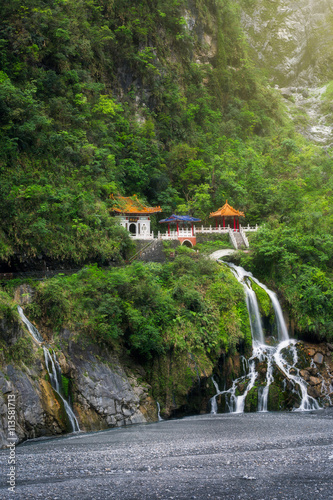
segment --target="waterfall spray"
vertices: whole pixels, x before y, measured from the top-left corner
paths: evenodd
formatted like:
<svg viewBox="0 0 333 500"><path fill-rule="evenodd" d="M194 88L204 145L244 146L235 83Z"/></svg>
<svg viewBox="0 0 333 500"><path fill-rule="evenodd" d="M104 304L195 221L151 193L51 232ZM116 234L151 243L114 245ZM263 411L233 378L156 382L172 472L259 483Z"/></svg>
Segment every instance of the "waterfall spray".
<svg viewBox="0 0 333 500"><path fill-rule="evenodd" d="M268 412L269 390L271 385L274 381L274 367L278 368L279 372L285 377L284 382L288 381L292 386L292 390L300 400L299 408L294 408L294 411L302 411L320 409L319 404L314 398L308 395L307 384L300 375L300 371L297 367L298 357L294 339L290 339L279 302L275 293L257 280L253 275L242 268L231 263L225 263L231 270L236 278L243 286L245 291L253 344L253 350L252 355L246 363L242 359L245 374L233 381L232 386L227 390L220 391L214 379L212 378L217 394L211 398L211 413L218 413L216 397L224 395L228 412L243 413L247 395L255 386L258 375L256 368L257 363L266 363L266 374L264 387L258 388L258 398L257 411ZM257 298L255 293L251 286L251 280L264 290L270 298L274 310L278 334L278 342L276 346L266 345ZM241 395L237 394L237 388L245 385ZM291 364L286 358L287 354L293 358Z"/></svg>

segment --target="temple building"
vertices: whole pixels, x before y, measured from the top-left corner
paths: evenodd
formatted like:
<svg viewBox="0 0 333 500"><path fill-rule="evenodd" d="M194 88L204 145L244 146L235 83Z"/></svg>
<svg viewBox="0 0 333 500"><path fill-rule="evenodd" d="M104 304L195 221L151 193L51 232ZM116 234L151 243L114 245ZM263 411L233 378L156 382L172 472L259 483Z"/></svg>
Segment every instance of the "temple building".
<svg viewBox="0 0 333 500"><path fill-rule="evenodd" d="M150 207L146 206L134 195L131 197L123 197L110 195L110 196L114 203L113 211L117 214L116 217L121 225L131 233L133 237L139 238L142 237L144 238L151 234L150 221L151 223L150 216L163 210L159 207Z"/></svg>
<svg viewBox="0 0 333 500"><path fill-rule="evenodd" d="M235 209L226 202L224 205L215 212L210 213L210 217L215 218L216 224L216 228L221 227L224 229L229 225L232 230L239 232L239 217L245 217L244 213Z"/></svg>

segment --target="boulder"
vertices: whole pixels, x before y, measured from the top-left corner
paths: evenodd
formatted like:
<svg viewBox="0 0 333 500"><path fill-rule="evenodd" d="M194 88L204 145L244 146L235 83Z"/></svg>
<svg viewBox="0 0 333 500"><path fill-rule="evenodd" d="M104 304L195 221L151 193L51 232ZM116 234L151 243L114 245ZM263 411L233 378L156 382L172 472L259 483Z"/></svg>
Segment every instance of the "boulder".
<svg viewBox="0 0 333 500"><path fill-rule="evenodd" d="M315 386L321 384L322 380L318 377L310 376L310 377L309 381L310 385Z"/></svg>
<svg viewBox="0 0 333 500"><path fill-rule="evenodd" d="M314 386L309 386L307 390L309 396L313 397L314 398L319 398L321 396L321 392L319 386L313 387Z"/></svg>
<svg viewBox="0 0 333 500"><path fill-rule="evenodd" d="M314 357L314 359L313 357L315 363L322 364L324 359L323 354L322 354L319 352L317 352Z"/></svg>
<svg viewBox="0 0 333 500"><path fill-rule="evenodd" d="M302 370L300 370L300 375L305 381L309 381L310 377L310 375L308 371L304 369Z"/></svg>

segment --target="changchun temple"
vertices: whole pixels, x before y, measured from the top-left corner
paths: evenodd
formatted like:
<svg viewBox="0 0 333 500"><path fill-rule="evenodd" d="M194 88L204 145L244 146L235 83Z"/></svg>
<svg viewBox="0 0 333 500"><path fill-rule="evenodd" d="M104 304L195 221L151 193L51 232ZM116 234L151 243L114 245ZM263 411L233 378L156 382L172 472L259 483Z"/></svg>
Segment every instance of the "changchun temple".
<svg viewBox="0 0 333 500"><path fill-rule="evenodd" d="M112 210L117 213L116 217L121 225L130 232L133 236L145 238L151 235L150 220L150 216L163 210L159 207L150 207L146 206L134 195L131 197L121 197L119 196L115 197L111 194L111 198L116 202Z"/></svg>
<svg viewBox="0 0 333 500"><path fill-rule="evenodd" d="M192 246L196 245L196 235L205 233L228 234L235 249L249 246L248 240L246 236L246 232L251 231L256 231L259 226L251 227L243 227L240 222L240 218L245 218L245 214L229 205L227 201L223 206L216 211L209 214L209 217L215 219L215 224L208 227L199 227L194 225L202 221L197 218L187 215L174 214L164 219L157 221L165 227L166 231L157 231L156 236L151 230L151 215L162 212L161 206L150 207L141 202L136 195L130 197L114 196L110 196L114 203L112 210L115 212L115 217L124 228L130 233L132 238L150 240L156 239L165 240L177 240L183 245Z"/></svg>

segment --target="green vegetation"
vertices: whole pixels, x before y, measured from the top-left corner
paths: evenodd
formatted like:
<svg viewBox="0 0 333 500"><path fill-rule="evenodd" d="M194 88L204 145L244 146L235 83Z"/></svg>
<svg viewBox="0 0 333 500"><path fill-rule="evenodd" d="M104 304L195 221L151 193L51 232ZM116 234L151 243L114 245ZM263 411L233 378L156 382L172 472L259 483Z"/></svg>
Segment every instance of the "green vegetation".
<svg viewBox="0 0 333 500"><path fill-rule="evenodd" d="M250 278L251 282L251 286L256 295L261 315L264 316L268 317L269 316L274 312L270 298L264 289L255 283L255 281Z"/></svg>
<svg viewBox="0 0 333 500"><path fill-rule="evenodd" d="M61 377L62 383L62 387L63 393L65 398L68 399L69 393L69 386L70 382L69 378L68 378L62 374Z"/></svg>
<svg viewBox="0 0 333 500"><path fill-rule="evenodd" d="M196 215L206 222L208 214L226 201L246 212L246 223L263 225L252 239L253 252L241 262L262 280L279 290L299 332L333 339L333 276L332 197L333 182L331 152L312 145L297 135L281 104L280 97L252 64L240 25L239 7L231 0L168 0L164 1L100 0L13 0L2 7L0 26L0 210L0 260L11 262L32 256L77 263L120 261L132 250L128 234L114 223L110 194L137 195L151 205L160 204L167 215L174 210ZM55 278L38 287L40 313L56 330L66 323L99 342L122 345L141 356L158 355L173 346L180 348L201 346L217 353L221 348L233 349L241 337L249 341L241 292L230 293L234 279L221 269L222 280L199 286L205 265L185 255L164 266L135 266L106 273L92 266L69 278Z"/></svg>
<svg viewBox="0 0 333 500"><path fill-rule="evenodd" d="M186 404L186 395L200 376L210 376L222 353L234 354L237 348L248 349L251 345L251 334L243 287L234 279L230 270L186 248L186 253L181 252L173 261L164 264L148 263L135 263L129 266L105 270L94 265L84 268L79 272L70 276L61 275L35 284L34 302L25 307L26 313L46 330L52 330L56 343L62 344L61 330L66 327L72 332L71 341L82 344L95 343L119 354L125 353L145 367L154 394L169 410L175 400L178 405ZM69 389L69 380L63 377L62 381L65 396Z"/></svg>
<svg viewBox="0 0 333 500"><path fill-rule="evenodd" d="M216 235L201 235L197 236L197 243L195 249L200 252L208 255L218 250L224 249L233 248L228 235L225 234L221 235Z"/></svg>
<svg viewBox="0 0 333 500"><path fill-rule="evenodd" d="M32 341L29 335L22 330L17 309L17 305L10 295L10 294L0 289L0 350L7 362L23 363L28 366L32 363L34 358Z"/></svg>
<svg viewBox="0 0 333 500"><path fill-rule="evenodd" d="M133 355L143 360L165 353L171 350L202 352L215 358L223 351L234 350L238 343L251 342L248 319L242 286L234 280L231 271L190 251L191 255L178 255L173 262L162 264L149 264L135 263L128 267L106 270L93 266L86 267L76 274L69 276L58 276L36 285L36 303L27 306L28 314L54 331L66 327L100 345L107 345L116 350L125 348Z"/></svg>

